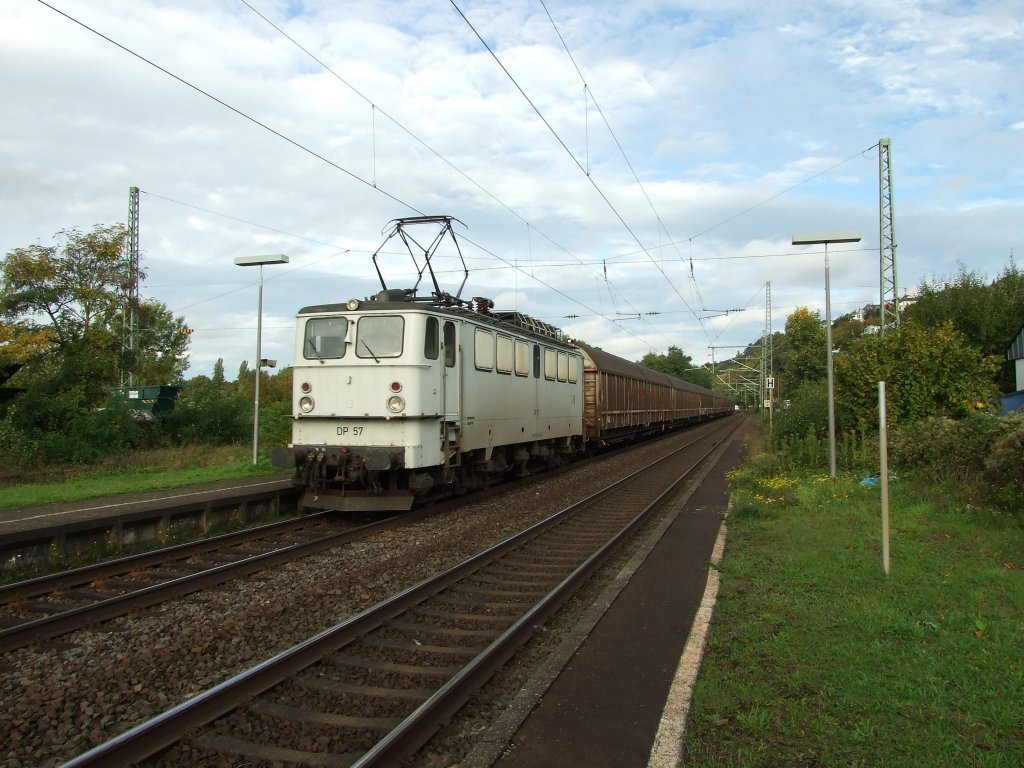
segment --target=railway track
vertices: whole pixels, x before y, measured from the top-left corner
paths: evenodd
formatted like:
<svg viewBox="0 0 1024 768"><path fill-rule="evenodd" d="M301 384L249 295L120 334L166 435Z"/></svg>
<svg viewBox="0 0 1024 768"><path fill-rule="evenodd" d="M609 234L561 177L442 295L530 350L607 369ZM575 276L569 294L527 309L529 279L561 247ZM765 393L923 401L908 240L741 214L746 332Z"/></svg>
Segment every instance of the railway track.
<svg viewBox="0 0 1024 768"><path fill-rule="evenodd" d="M289 762L328 766L390 765L414 751L515 653L541 623L559 607L650 514L673 501L685 480L738 425L728 424L709 439L698 440L481 553L276 656L65 764L68 768L144 761L164 750L168 764L244 761Z"/></svg>
<svg viewBox="0 0 1024 768"><path fill-rule="evenodd" d="M393 521L391 517L367 525L357 526L330 520L325 512L105 562L0 587L0 651L9 651L81 629L87 626L189 594L368 535Z"/></svg>
<svg viewBox="0 0 1024 768"><path fill-rule="evenodd" d="M89 626L169 601L335 546L341 545L394 525L397 515L384 517L364 526L351 523L352 517L331 518L328 511L116 559L0 586L0 652L7 652L74 632ZM458 502L448 501L399 515L409 523L444 510ZM545 472L549 477L592 462L593 458ZM475 494L475 499L503 491L501 484Z"/></svg>

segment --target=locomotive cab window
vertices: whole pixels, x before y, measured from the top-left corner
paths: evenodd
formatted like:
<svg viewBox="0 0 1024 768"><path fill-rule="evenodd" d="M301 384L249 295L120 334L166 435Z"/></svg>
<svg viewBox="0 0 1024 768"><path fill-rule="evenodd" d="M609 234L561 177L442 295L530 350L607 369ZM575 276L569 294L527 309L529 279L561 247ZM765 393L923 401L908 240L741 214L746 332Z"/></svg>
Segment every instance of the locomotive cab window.
<svg viewBox="0 0 1024 768"><path fill-rule="evenodd" d="M574 356L569 358L568 379L569 383L578 383L578 374L580 358Z"/></svg>
<svg viewBox="0 0 1024 768"><path fill-rule="evenodd" d="M424 346L424 355L427 360L436 360L439 355L440 344L439 333L439 323L436 317L427 317Z"/></svg>
<svg viewBox="0 0 1024 768"><path fill-rule="evenodd" d="M455 324L451 322L445 322L443 330L443 341L445 352L445 365L448 367L454 367L456 362L456 351Z"/></svg>
<svg viewBox="0 0 1024 768"><path fill-rule="evenodd" d="M557 357L557 380L563 382L567 381L568 373L568 355L564 352L558 352Z"/></svg>
<svg viewBox="0 0 1024 768"><path fill-rule="evenodd" d="M368 315L360 318L358 322L356 341L356 353L358 357L373 359L378 361L382 358L399 358L403 352L404 318L400 316L386 316Z"/></svg>
<svg viewBox="0 0 1024 768"><path fill-rule="evenodd" d="M337 359L344 357L345 353L345 342L348 329L348 319L341 317L326 317L309 319L306 324L303 345L303 358L312 360Z"/></svg>

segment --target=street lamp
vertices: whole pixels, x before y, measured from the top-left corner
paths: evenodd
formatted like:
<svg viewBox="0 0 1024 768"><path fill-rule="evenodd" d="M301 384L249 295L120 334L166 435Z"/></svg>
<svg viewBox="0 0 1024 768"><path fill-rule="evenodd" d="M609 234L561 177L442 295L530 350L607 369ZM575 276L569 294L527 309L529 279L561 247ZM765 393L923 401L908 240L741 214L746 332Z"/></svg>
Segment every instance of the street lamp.
<svg viewBox="0 0 1024 768"><path fill-rule="evenodd" d="M258 464L258 445L260 386L260 375L263 362L261 355L262 309L263 285L263 265L288 263L289 259L287 255L281 254L270 254L272 255L235 257L234 263L239 266L259 266L257 327L256 350L256 368L253 429L253 465Z"/></svg>
<svg viewBox="0 0 1024 768"><path fill-rule="evenodd" d="M836 452L833 365L832 327L830 301L830 274L828 248L829 243L852 243L861 241L861 234L854 232L832 232L811 234L793 235L792 245L810 245L823 244L825 249L825 295L826 317L827 373L829 445L830 455L830 476L834 479L836 475Z"/></svg>

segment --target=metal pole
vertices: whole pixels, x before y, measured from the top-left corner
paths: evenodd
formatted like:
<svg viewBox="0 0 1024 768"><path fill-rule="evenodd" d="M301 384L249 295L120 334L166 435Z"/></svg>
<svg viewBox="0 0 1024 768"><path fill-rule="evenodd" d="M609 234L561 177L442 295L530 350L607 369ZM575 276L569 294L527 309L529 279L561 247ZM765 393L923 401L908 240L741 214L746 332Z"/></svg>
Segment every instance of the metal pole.
<svg viewBox="0 0 1024 768"><path fill-rule="evenodd" d="M884 573L888 576L890 571L889 526L889 498L887 456L887 438L886 385L884 381L879 381L879 418L880 430L879 434L880 454L881 507L882 515L882 542L883 564Z"/></svg>
<svg viewBox="0 0 1024 768"><path fill-rule="evenodd" d="M836 449L835 426L834 388L833 379L833 360L832 327L830 301L830 273L828 251L828 243L825 241L825 280L827 363L828 416L830 471L830 477L836 479Z"/></svg>
<svg viewBox="0 0 1024 768"><path fill-rule="evenodd" d="M255 395L253 429L253 465L258 464L259 419L261 352L262 306L263 284L263 266L262 263L259 267L258 309L257 326L255 385L254 389Z"/></svg>

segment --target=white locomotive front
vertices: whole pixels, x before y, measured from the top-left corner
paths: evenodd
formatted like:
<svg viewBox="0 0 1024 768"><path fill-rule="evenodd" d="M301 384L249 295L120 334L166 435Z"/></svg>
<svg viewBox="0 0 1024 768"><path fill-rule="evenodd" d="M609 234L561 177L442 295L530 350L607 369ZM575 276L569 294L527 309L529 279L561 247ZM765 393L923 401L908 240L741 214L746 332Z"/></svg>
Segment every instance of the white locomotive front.
<svg viewBox="0 0 1024 768"><path fill-rule="evenodd" d="M296 470L296 482L306 486L305 507L345 510L397 510L410 508L416 499L473 489L505 474L525 475L534 465L554 466L579 454L583 443L583 355L553 328L515 313L491 313L489 303L479 299L474 306L444 294L417 300L414 289L384 290L370 299L304 308L298 313L294 371L292 444L273 451L274 464Z"/></svg>

